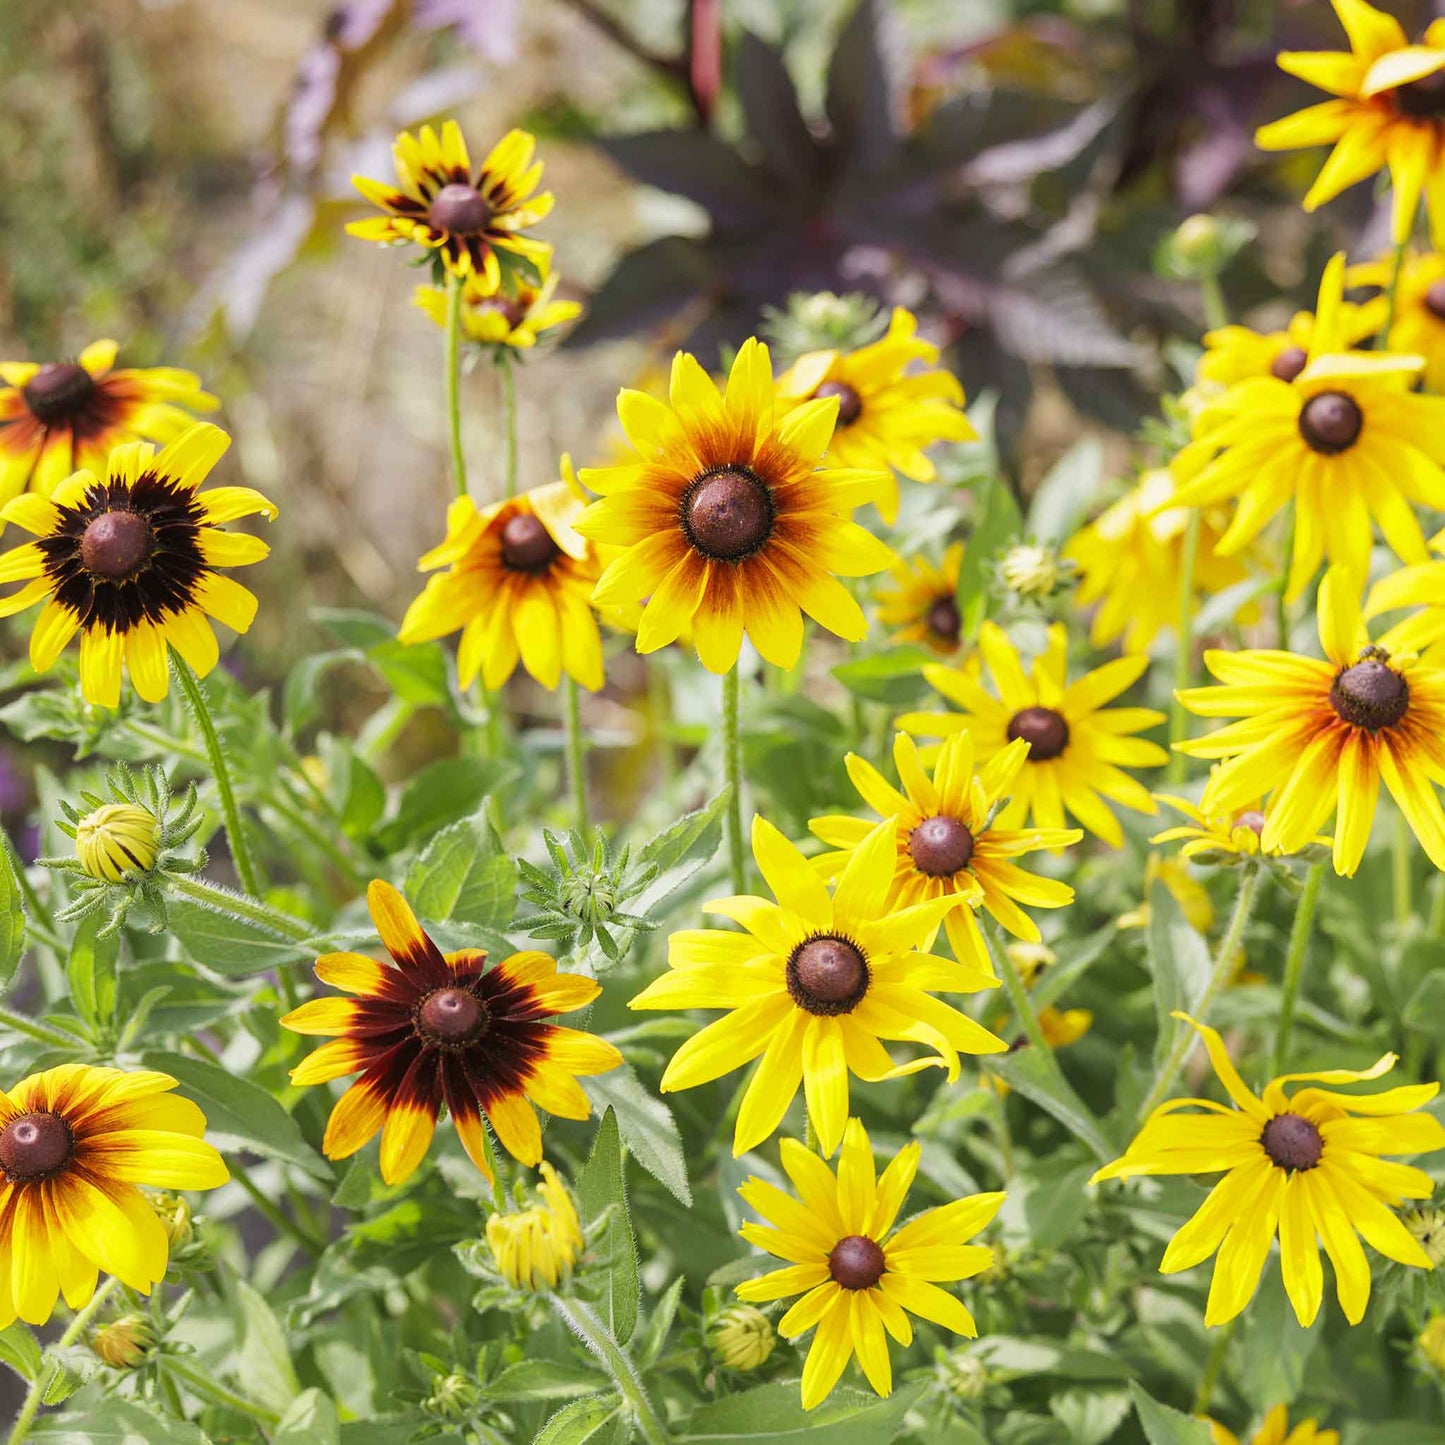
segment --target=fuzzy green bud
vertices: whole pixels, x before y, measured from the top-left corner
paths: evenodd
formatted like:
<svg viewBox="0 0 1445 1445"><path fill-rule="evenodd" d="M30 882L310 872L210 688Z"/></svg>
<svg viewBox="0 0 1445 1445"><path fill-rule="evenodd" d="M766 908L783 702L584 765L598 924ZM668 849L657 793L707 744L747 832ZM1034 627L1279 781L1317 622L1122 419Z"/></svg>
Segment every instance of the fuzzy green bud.
<svg viewBox="0 0 1445 1445"><path fill-rule="evenodd" d="M716 1317L708 1331L708 1343L716 1361L729 1369L746 1373L760 1368L772 1354L776 1343L776 1335L772 1324L764 1313L751 1305L741 1304L727 1307Z"/></svg>
<svg viewBox="0 0 1445 1445"><path fill-rule="evenodd" d="M105 1365L117 1370L131 1370L141 1364L155 1343L155 1334L148 1320L140 1315L126 1314L98 1329L92 1339L92 1350Z"/></svg>
<svg viewBox="0 0 1445 1445"><path fill-rule="evenodd" d="M1022 598L1041 600L1051 596L1057 589L1069 569L1063 564L1054 548L1042 544L1022 543L1009 549L999 562L999 575L1009 591Z"/></svg>
<svg viewBox="0 0 1445 1445"><path fill-rule="evenodd" d="M82 818L76 826L75 840L76 854L83 869L90 877L109 883L120 883L128 873L148 873L155 865L159 850L160 826L154 815L141 806L125 803L104 804Z"/></svg>
<svg viewBox="0 0 1445 1445"><path fill-rule="evenodd" d="M476 1408L479 1397L476 1387L468 1378L456 1371L445 1376L434 1377L431 1394L422 1407L429 1413L448 1420L463 1420Z"/></svg>

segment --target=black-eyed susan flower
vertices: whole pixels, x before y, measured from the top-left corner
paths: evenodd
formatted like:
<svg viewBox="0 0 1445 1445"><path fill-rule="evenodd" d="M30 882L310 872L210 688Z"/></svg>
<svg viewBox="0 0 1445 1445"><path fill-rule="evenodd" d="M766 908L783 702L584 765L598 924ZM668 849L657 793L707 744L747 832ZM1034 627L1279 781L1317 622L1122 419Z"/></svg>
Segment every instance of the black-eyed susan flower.
<svg viewBox="0 0 1445 1445"><path fill-rule="evenodd" d="M1144 473L1137 485L1074 536L1062 554L1076 565L1082 580L1076 599L1083 607L1098 603L1090 629L1090 642L1100 649L1120 638L1126 651L1147 651L1162 630L1178 625L1180 570L1191 511L1187 507L1170 505L1177 488L1170 471L1161 468ZM1202 516L1194 572L1196 595L1210 596L1244 579L1249 572L1242 558L1214 556L1213 549L1223 533L1223 520L1217 514Z"/></svg>
<svg viewBox="0 0 1445 1445"><path fill-rule="evenodd" d="M1287 1405L1280 1404L1269 1410L1258 1431L1244 1440L1217 1422L1210 1420L1211 1445L1339 1445L1340 1433L1331 1429L1321 1429L1313 1419L1302 1420L1290 1428Z"/></svg>
<svg viewBox="0 0 1445 1445"><path fill-rule="evenodd" d="M979 649L997 690L997 697L970 671L930 663L922 671L932 687L964 711L906 713L896 721L908 733L926 737L946 737L968 731L980 763L986 765L1018 738L1031 744L1027 760L1014 779L1012 799L995 820L1001 829L1018 829L1028 822L1051 831L1064 828L1066 810L1088 831L1116 847L1122 843L1122 830L1105 799L1147 814L1157 810L1148 790L1122 768L1160 766L1168 757L1160 746L1132 735L1165 721L1162 712L1136 707L1107 708L1107 704L1135 683L1148 666L1147 656L1135 655L1114 660L1069 684L1067 677L1067 634L1061 623L1049 627L1047 648L1026 673L1020 653L998 625L986 621L980 630Z"/></svg>
<svg viewBox="0 0 1445 1445"><path fill-rule="evenodd" d="M875 499L885 521L891 524L897 518L899 495L895 471L917 482L934 482L938 471L925 449L938 442L977 440L977 435L963 410L964 392L956 376L938 367L939 347L917 336L917 319L903 307L894 308L886 335L854 351L822 350L804 354L777 380L780 403L785 406L825 397L838 401L837 426L827 452L830 466L888 469L886 485Z"/></svg>
<svg viewBox="0 0 1445 1445"><path fill-rule="evenodd" d="M78 470L46 498L32 493L11 499L0 511L0 519L15 523L38 538L0 554L0 581L27 584L0 603L0 616L9 616L45 600L31 636L30 657L36 672L48 671L75 633L80 632L80 683L87 702L118 707L124 666L137 693L149 703L163 700L169 688L169 647L201 677L218 662L219 648L208 617L244 634L254 619L258 601L250 591L217 570L259 562L270 550L261 538L222 531L223 523L258 513L274 519L275 505L253 489L229 485L201 494L198 489L231 442L228 435L205 422L189 428L158 452L147 443L125 443L111 451L102 475Z"/></svg>
<svg viewBox="0 0 1445 1445"><path fill-rule="evenodd" d="M1312 311L1297 311L1282 331L1260 332L1236 323L1212 330L1203 336L1204 351L1197 368L1198 381L1211 388L1232 386L1242 381L1268 376L1291 382L1306 366L1314 339L1315 317ZM1384 318L1380 307L1341 301L1337 315L1341 348L1351 350L1378 332ZM1348 285L1370 284L1362 278L1356 282L1353 269L1348 274ZM1393 349L1409 352L1415 348L1401 346Z"/></svg>
<svg viewBox="0 0 1445 1445"><path fill-rule="evenodd" d="M542 1162L541 1130L534 1105L565 1119L587 1119L591 1106L576 1077L607 1072L623 1061L616 1047L594 1036L549 1021L592 1002L602 991L593 978L558 973L555 960L539 951L514 954L488 970L483 951L466 950L444 955L422 929L406 900L388 883L374 879L367 891L373 923L395 967L355 953L336 953L317 959L316 977L357 997L312 999L284 1017L281 1024L299 1034L334 1036L290 1072L293 1084L318 1084L359 1072L330 1114L322 1151L333 1160L351 1156L381 1130L380 1171L386 1183L401 1183L418 1167L431 1141L441 1105L445 1103L466 1153L485 1177L492 1178L482 1114L510 1154L530 1167Z"/></svg>
<svg viewBox="0 0 1445 1445"><path fill-rule="evenodd" d="M1260 841L1263 851L1297 852L1312 841L1326 820L1336 816L1332 861L1338 874L1355 873L1369 837L1382 780L1436 868L1445 868L1445 815L1432 780L1445 775L1445 672L1401 648L1399 638L1408 621L1371 642L1361 617L1356 580L1342 569L1331 568L1320 586L1317 607L1323 660L1275 651L1205 652L1205 665L1221 685L1181 691L1181 702L1198 716L1241 719L1179 748L1192 756L1224 760L1207 783L1200 805L1207 814L1242 809L1265 793L1265 822Z"/></svg>
<svg viewBox="0 0 1445 1445"><path fill-rule="evenodd" d="M1332 0L1350 44L1350 52L1281 52L1276 59L1281 69L1329 93L1333 98L1257 129L1255 142L1265 150L1287 150L1331 144L1334 148L1302 203L1308 212L1388 166L1393 184L1392 240L1398 245L1409 238L1423 196L1434 235L1445 242L1445 20L1433 21L1418 44L1411 44L1398 20L1360 0Z"/></svg>
<svg viewBox="0 0 1445 1445"><path fill-rule="evenodd" d="M1362 581L1367 571L1375 521L1388 545L1408 564L1427 560L1425 540L1412 505L1445 508L1445 398L1426 397L1410 390L1424 362L1420 356L1348 350L1341 331L1340 304L1345 257L1333 257L1323 278L1306 366L1288 382L1272 374L1241 382L1200 410L1193 419L1193 439L1170 464L1178 484L1176 505L1209 507L1231 499L1238 502L1232 521L1213 549L1218 556L1237 555L1292 499L1296 524L1286 597L1298 597L1324 558L1351 568Z"/></svg>
<svg viewBox="0 0 1445 1445"><path fill-rule="evenodd" d="M583 311L580 302L554 299L560 277L545 263L539 267L544 277L539 286L518 278L509 289L489 290L478 274L469 275L462 289L461 316L463 334L480 346L522 351L534 348L542 334L575 319ZM445 288L420 284L414 294L414 304L439 325L446 326L448 303Z"/></svg>
<svg viewBox="0 0 1445 1445"><path fill-rule="evenodd" d="M1204 863L1237 862L1258 856L1275 857L1284 856L1278 845L1267 851L1261 843L1266 821L1263 797L1246 800L1243 806L1224 811L1207 812L1200 805L1185 797L1156 792L1156 799L1184 817L1186 822L1166 829L1152 836L1150 842L1154 844L1181 842L1181 857ZM1327 847L1333 843L1329 837L1315 836L1308 842Z"/></svg>
<svg viewBox="0 0 1445 1445"><path fill-rule="evenodd" d="M919 643L945 655L956 651L960 643L961 619L957 604L957 592L964 551L962 542L948 545L937 565L922 554L898 560L888 573L890 586L879 585L877 589L878 620L893 629L894 640L899 643Z"/></svg>
<svg viewBox="0 0 1445 1445"><path fill-rule="evenodd" d="M526 1290L554 1289L569 1277L585 1243L575 1205L566 1187L549 1162L541 1162L535 1203L519 1211L491 1214L486 1225L486 1243L499 1273L514 1288Z"/></svg>
<svg viewBox="0 0 1445 1445"><path fill-rule="evenodd" d="M1026 872L1013 860L1038 849L1060 849L1082 839L1080 829L1002 829L994 826L994 814L1026 764L1029 744L1017 740L976 769L972 737L965 731L948 738L940 749L930 778L913 739L901 732L895 737L894 760L903 791L894 787L868 761L850 752L845 760L849 775L863 800L879 815L896 823L894 870L888 903L903 908L956 893L962 904L944 916L943 923L955 958L993 977L993 967L976 913L983 909L1013 936L1034 944L1042 941L1037 925L1019 904L1053 909L1071 903L1075 891L1065 883ZM876 830L874 823L842 814L811 819L810 830L834 850L813 860L824 877L835 877L845 869L854 852Z"/></svg>
<svg viewBox="0 0 1445 1445"><path fill-rule="evenodd" d="M1253 1295L1276 1234L1279 1239L1284 1286L1301 1326L1311 1325L1322 1301L1323 1279L1317 1239L1333 1263L1339 1303L1351 1325L1363 1319L1371 1288L1370 1267L1357 1234L1382 1254L1405 1265L1430 1269L1430 1260L1391 1210L1407 1199L1428 1198L1434 1184L1425 1172L1381 1156L1422 1154L1445 1147L1445 1126L1422 1109L1438 1094L1439 1084L1402 1086L1374 1095L1352 1095L1314 1087L1285 1092L1291 1083L1341 1085L1376 1079L1394 1067L1395 1055L1387 1054L1367 1071L1342 1069L1285 1075L1270 1082L1258 1097L1244 1084L1216 1030L1176 1013L1201 1034L1218 1077L1235 1108L1195 1097L1170 1100L1156 1108L1124 1155L1095 1173L1091 1182L1148 1175L1226 1174L1193 1217L1173 1238L1159 1267L1164 1274L1190 1269L1218 1252L1204 1319L1206 1326L1221 1325L1241 1313Z"/></svg>
<svg viewBox="0 0 1445 1445"><path fill-rule="evenodd" d="M836 1172L795 1139L781 1142L782 1165L797 1192L796 1197L759 1178L749 1178L738 1193L767 1223L744 1222L742 1238L789 1264L738 1286L737 1294L746 1301L763 1302L801 1295L779 1322L778 1332L790 1341L816 1327L803 1370L801 1388L803 1409L812 1409L828 1396L854 1356L873 1390L882 1397L892 1393L892 1373L887 1336L906 1348L914 1338L910 1314L972 1339L979 1333L972 1314L956 1296L939 1286L972 1278L994 1264L994 1250L969 1242L993 1220L1006 1196L1001 1193L978 1194L925 1212L894 1228L918 1168L920 1144L910 1143L877 1175L870 1140L860 1120L850 1119Z"/></svg>
<svg viewBox="0 0 1445 1445"><path fill-rule="evenodd" d="M745 933L685 929L669 937L669 970L630 1002L637 1009L725 1008L726 1015L703 1028L676 1051L660 1082L663 1092L696 1087L762 1057L742 1099L734 1135L735 1156L759 1145L776 1131L801 1083L811 1121L827 1154L839 1148L848 1116L850 1073L872 1083L940 1065L956 1079L960 1055L1002 1052L1007 1045L981 1025L932 996L932 992L972 992L998 985L990 970L918 951L962 898L956 893L896 909L888 904L897 858L896 826L890 817L854 849L831 897L815 866L772 825L755 816L751 841L758 868L778 901L752 896L729 897L704 904L704 911L738 921ZM922 1043L932 1053L898 1065L883 1046L882 1040Z"/></svg>
<svg viewBox="0 0 1445 1445"><path fill-rule="evenodd" d="M623 549L602 574L593 600L599 607L647 601L638 627L637 651L648 654L672 642L689 623L700 660L712 672L724 673L736 663L745 630L762 657L780 668L792 668L801 654L804 612L841 638L861 640L868 622L839 576L867 576L892 564L893 551L851 520L852 512L888 483L886 471L851 468L817 469L832 435L839 404L835 397L817 398L785 412L778 404L767 346L750 337L735 358L723 395L693 356L679 352L674 359L667 405L632 389L619 393L617 413L637 455L627 464L581 472L581 481L603 497L584 512L576 528L599 544Z"/></svg>
<svg viewBox="0 0 1445 1445"><path fill-rule="evenodd" d="M1445 254L1434 251L1424 252L1407 250L1396 281L1391 327L1386 344L1390 350L1422 356L1425 363L1423 377L1426 390L1445 393ZM1384 294L1395 277L1395 256L1393 252L1376 260L1347 268L1347 285L1370 286ZM1383 322L1387 303L1382 293L1371 303L1370 310L1377 331Z"/></svg>
<svg viewBox="0 0 1445 1445"><path fill-rule="evenodd" d="M193 412L209 412L218 405L216 398L202 390L199 376L176 368L114 369L117 343L102 339L85 348L74 362L0 362L0 502L29 489L47 496L77 469L101 470L112 447L128 441L168 442L194 423Z"/></svg>
<svg viewBox="0 0 1445 1445"><path fill-rule="evenodd" d="M481 508L468 497L457 498L448 508L446 541L420 559L418 570L447 569L431 578L406 613L398 636L403 643L419 643L461 630L458 658L459 682L466 688L480 674L487 689L500 688L521 661L530 675L546 688L556 689L564 671L581 686L597 691L604 683L601 637L590 599L600 571L595 547L574 528L583 504L566 479ZM563 471L570 476L570 463L563 458Z"/></svg>
<svg viewBox="0 0 1445 1445"><path fill-rule="evenodd" d="M494 294L501 288L504 267L515 272L517 259L535 268L539 277L552 258L550 245L523 233L551 212L554 199L550 192L535 192L544 166L533 162L535 137L515 128L492 148L473 179L467 145L455 121L446 121L439 136L429 125L423 125L416 136L404 131L397 136L393 150L398 187L360 175L352 177L357 190L386 214L349 223L347 232L361 239L384 243L411 242L436 253L447 271L460 278L476 276L485 290Z"/></svg>
<svg viewBox="0 0 1445 1445"><path fill-rule="evenodd" d="M170 1093L178 1081L162 1073L65 1064L29 1076L0 1097L0 1329L20 1318L35 1326L47 1322L61 1294L72 1310L90 1302L102 1271L144 1295L165 1277L169 1252L165 1227L139 1186L211 1190L230 1178L220 1154L203 1139L206 1119L195 1103Z"/></svg>

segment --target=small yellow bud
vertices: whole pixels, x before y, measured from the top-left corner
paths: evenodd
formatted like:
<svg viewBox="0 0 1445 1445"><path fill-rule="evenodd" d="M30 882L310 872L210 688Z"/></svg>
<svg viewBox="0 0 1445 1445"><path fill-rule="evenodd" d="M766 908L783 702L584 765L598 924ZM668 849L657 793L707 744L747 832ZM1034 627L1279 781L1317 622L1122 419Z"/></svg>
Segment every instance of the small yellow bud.
<svg viewBox="0 0 1445 1445"><path fill-rule="evenodd" d="M130 872L149 872L155 865L159 847L159 823L147 809L131 804L106 804L82 818L77 827L75 842L77 856L85 872L93 878L117 884Z"/></svg>
<svg viewBox="0 0 1445 1445"><path fill-rule="evenodd" d="M1009 549L1004 555L1000 564L1000 574L1007 588L1019 597L1038 599L1048 598L1057 588L1065 571L1055 550L1051 547L1037 544L1021 543Z"/></svg>
<svg viewBox="0 0 1445 1445"><path fill-rule="evenodd" d="M1435 1315L1427 1323L1418 1338L1417 1345L1423 1357L1436 1371L1445 1377L1445 1315Z"/></svg>
<svg viewBox="0 0 1445 1445"><path fill-rule="evenodd" d="M1032 942L1021 940L1013 940L1005 945L1005 954L1026 987L1032 987L1044 970L1055 965L1056 956L1052 949L1042 942Z"/></svg>
<svg viewBox="0 0 1445 1445"><path fill-rule="evenodd" d="M526 1210L494 1214L487 1221L486 1242L499 1273L512 1287L525 1290L554 1289L569 1276L584 1242L572 1198L549 1163L541 1163L542 1181L537 1190L538 1202Z"/></svg>
<svg viewBox="0 0 1445 1445"><path fill-rule="evenodd" d="M1177 228L1174 238L1175 247L1180 256L1186 260L1197 261L1208 258L1220 243L1220 229L1217 218L1203 213L1190 216Z"/></svg>
<svg viewBox="0 0 1445 1445"><path fill-rule="evenodd" d="M118 1370L134 1369L141 1363L155 1342L154 1332L148 1320L139 1315L129 1314L120 1317L97 1330L92 1340L92 1350L105 1365Z"/></svg>
<svg viewBox="0 0 1445 1445"><path fill-rule="evenodd" d="M1419 1244L1434 1266L1445 1265L1445 1209L1428 1206L1421 1206L1410 1209L1402 1217L1402 1221L1408 1231Z"/></svg>
<svg viewBox="0 0 1445 1445"><path fill-rule="evenodd" d="M165 1230L171 1250L178 1250L190 1242L193 1235L193 1227L191 1207L183 1197L172 1193L163 1193L151 1200L153 1207Z"/></svg>
<svg viewBox="0 0 1445 1445"><path fill-rule="evenodd" d="M725 1367L740 1372L748 1372L758 1369L768 1360L776 1344L776 1335L772 1324L763 1312L751 1305L739 1304L724 1309L714 1320L708 1331L708 1343L717 1361Z"/></svg>

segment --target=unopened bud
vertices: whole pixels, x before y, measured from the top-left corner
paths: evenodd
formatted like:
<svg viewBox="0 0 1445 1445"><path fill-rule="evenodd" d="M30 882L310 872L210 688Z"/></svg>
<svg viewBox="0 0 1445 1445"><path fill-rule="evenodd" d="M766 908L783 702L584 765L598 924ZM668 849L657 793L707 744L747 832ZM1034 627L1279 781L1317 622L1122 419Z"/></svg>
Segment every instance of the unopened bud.
<svg viewBox="0 0 1445 1445"><path fill-rule="evenodd" d="M154 867L158 854L160 829L156 818L148 810L132 804L106 804L83 817L77 825L75 839L76 853L82 867L89 876L109 883L120 883L129 872L147 873Z"/></svg>
<svg viewBox="0 0 1445 1445"><path fill-rule="evenodd" d="M140 1315L126 1314L98 1329L92 1339L92 1350L105 1365L117 1370L131 1370L141 1364L155 1342L155 1334L148 1320Z"/></svg>
<svg viewBox="0 0 1445 1445"><path fill-rule="evenodd" d="M776 1334L772 1323L762 1311L750 1305L740 1304L725 1308L714 1320L708 1331L708 1343L716 1361L729 1369L740 1372L750 1372L761 1367L771 1355L776 1343Z"/></svg>

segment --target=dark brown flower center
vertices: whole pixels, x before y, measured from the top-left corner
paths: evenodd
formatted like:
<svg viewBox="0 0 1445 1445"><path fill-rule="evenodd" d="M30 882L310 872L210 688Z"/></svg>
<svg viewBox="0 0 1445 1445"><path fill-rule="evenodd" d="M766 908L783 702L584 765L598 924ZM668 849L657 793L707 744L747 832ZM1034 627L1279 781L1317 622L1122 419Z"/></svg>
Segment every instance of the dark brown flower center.
<svg viewBox="0 0 1445 1445"><path fill-rule="evenodd" d="M705 474L694 481L683 495L680 518L687 538L700 553L715 560L738 561L758 551L772 534L775 515L771 494L763 482L744 467L729 467Z"/></svg>
<svg viewBox="0 0 1445 1445"><path fill-rule="evenodd" d="M1330 689L1329 700L1339 717L1350 725L1373 732L1393 726L1403 718L1409 706L1409 688L1404 678L1377 657L1367 657L1337 675Z"/></svg>
<svg viewBox="0 0 1445 1445"><path fill-rule="evenodd" d="M86 527L80 542L80 559L83 567L92 575L110 581L115 581L133 576L150 557L154 540L152 530L145 518L132 511L106 511L95 517Z"/></svg>
<svg viewBox="0 0 1445 1445"><path fill-rule="evenodd" d="M1275 359L1270 368L1273 376L1285 382L1292 382L1304 369L1308 360L1306 352L1298 346L1290 345L1281 351Z"/></svg>
<svg viewBox="0 0 1445 1445"><path fill-rule="evenodd" d="M869 982L869 972L866 960L858 948L846 940L832 935L820 935L807 940L793 952L786 969L786 979L790 995L799 1008L816 1015L833 1016L849 1012L865 997Z"/></svg>
<svg viewBox="0 0 1445 1445"><path fill-rule="evenodd" d="M74 1152L74 1138L69 1125L60 1115L47 1112L36 1112L23 1115L11 1121L0 1133L0 1167L11 1182L26 1182L45 1178L63 1168Z"/></svg>
<svg viewBox="0 0 1445 1445"><path fill-rule="evenodd" d="M1260 1141L1269 1158L1279 1167L1291 1172L1313 1169L1319 1163L1323 1150L1323 1140L1318 1128L1311 1122L1298 1114L1284 1113L1269 1120L1264 1127Z"/></svg>
<svg viewBox="0 0 1445 1445"><path fill-rule="evenodd" d="M472 186L453 182L441 188L431 202L427 214L428 223L437 230L464 235L474 234L484 230L491 218L491 208L483 196Z"/></svg>
<svg viewBox="0 0 1445 1445"><path fill-rule="evenodd" d="M938 638L951 644L957 643L961 630L961 619L955 598L951 596L943 596L934 601L926 615L926 623L929 630Z"/></svg>
<svg viewBox="0 0 1445 1445"><path fill-rule="evenodd" d="M908 836L908 849L915 865L922 873L938 877L951 875L967 865L974 852L974 836L967 826L957 819L941 814L923 820Z"/></svg>
<svg viewBox="0 0 1445 1445"><path fill-rule="evenodd" d="M23 389L26 406L37 420L48 425L73 417L84 410L95 392L95 381L84 368L74 363L48 363L43 364Z"/></svg>
<svg viewBox="0 0 1445 1445"><path fill-rule="evenodd" d="M874 1240L862 1235L851 1235L840 1239L828 1256L829 1271L834 1281L843 1288L850 1291L866 1290L876 1285L885 1271L885 1259L882 1250Z"/></svg>
<svg viewBox="0 0 1445 1445"><path fill-rule="evenodd" d="M1022 738L1030 743L1029 761L1034 762L1051 760L1061 755L1068 745L1070 737L1068 723L1062 715L1055 710L1039 706L1031 706L1020 711L1011 718L1007 730L1009 740Z"/></svg>
<svg viewBox="0 0 1445 1445"><path fill-rule="evenodd" d="M1432 283L1427 289L1424 295L1423 304L1433 317L1445 322L1445 277Z"/></svg>
<svg viewBox="0 0 1445 1445"><path fill-rule="evenodd" d="M527 307L519 300L498 294L477 303L475 308L478 313L499 315L504 319L509 329L515 329L527 315Z"/></svg>
<svg viewBox="0 0 1445 1445"><path fill-rule="evenodd" d="M843 427L849 426L857 420L862 410L862 400L857 390L847 383L838 381L828 381L819 386L815 394L816 398L837 398L839 403L837 425Z"/></svg>
<svg viewBox="0 0 1445 1445"><path fill-rule="evenodd" d="M1445 70L1438 70L1433 73L1396 88L1393 92L1394 105L1403 116L1419 119L1435 119L1445 116Z"/></svg>
<svg viewBox="0 0 1445 1445"><path fill-rule="evenodd" d="M1248 810L1239 814L1234 820L1232 826L1249 828L1258 835L1262 835L1266 822L1266 815L1260 810Z"/></svg>
<svg viewBox="0 0 1445 1445"><path fill-rule="evenodd" d="M442 988L432 993L422 1002L416 1017L419 1032L429 1041L444 1046L457 1046L468 1042L482 1032L487 1022L487 1013L483 1001L470 991L459 988Z"/></svg>
<svg viewBox="0 0 1445 1445"><path fill-rule="evenodd" d="M529 513L518 513L508 519L501 529L501 552L504 565L514 571L537 573L544 572L560 554L560 549L540 519Z"/></svg>
<svg viewBox="0 0 1445 1445"><path fill-rule="evenodd" d="M1363 415L1357 403L1348 395L1338 392L1324 392L1313 397L1304 405L1299 418L1299 431L1306 444L1318 453L1330 455L1345 451L1358 440L1363 424Z"/></svg>

